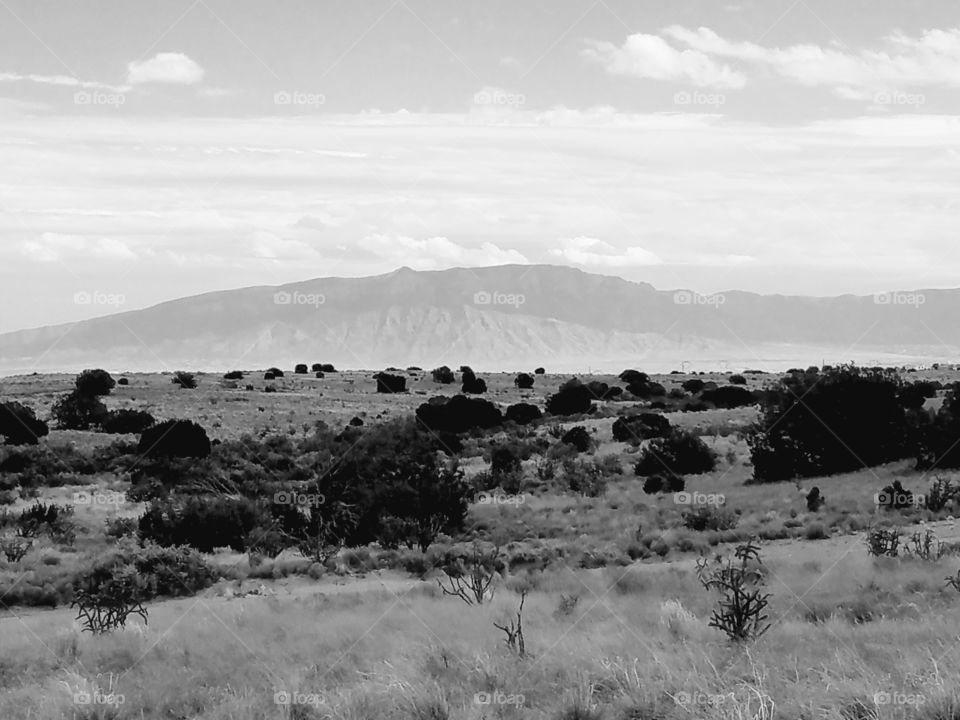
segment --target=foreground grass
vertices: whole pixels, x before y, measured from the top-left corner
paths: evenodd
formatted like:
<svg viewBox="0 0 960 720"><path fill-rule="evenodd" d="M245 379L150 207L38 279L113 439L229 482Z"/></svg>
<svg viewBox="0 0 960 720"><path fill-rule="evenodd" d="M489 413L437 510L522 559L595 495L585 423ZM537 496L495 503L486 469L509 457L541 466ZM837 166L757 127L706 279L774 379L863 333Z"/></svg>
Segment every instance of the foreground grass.
<svg viewBox="0 0 960 720"><path fill-rule="evenodd" d="M427 718L610 718L960 718L956 592L943 590L943 577L956 571L957 558L931 563L869 560L859 545L817 559L785 557L770 562L771 630L757 642L737 647L708 625L711 602L688 567L662 565L582 571L559 569L535 575L523 618L528 655L520 659L507 648L494 624L509 620L518 606L517 577L500 589L491 604L474 608L445 597L428 581L399 592L390 585L360 593L332 592L321 582L309 592L230 600L214 595L158 604L151 609L149 628L135 627L105 637L80 636L71 626L69 613L57 611L0 621L4 643L0 718L69 719L197 718L204 720ZM574 608L560 609L560 595L580 597ZM95 697L99 687L101 703L81 704L87 693ZM290 693L291 705L278 704L278 693Z"/></svg>

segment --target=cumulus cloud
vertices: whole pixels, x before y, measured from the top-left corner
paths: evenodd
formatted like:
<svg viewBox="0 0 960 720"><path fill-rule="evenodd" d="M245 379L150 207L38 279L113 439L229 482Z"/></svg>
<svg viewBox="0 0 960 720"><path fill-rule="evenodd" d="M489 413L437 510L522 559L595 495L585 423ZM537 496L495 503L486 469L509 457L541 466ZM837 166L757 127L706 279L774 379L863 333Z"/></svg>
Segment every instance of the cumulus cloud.
<svg viewBox="0 0 960 720"><path fill-rule="evenodd" d="M662 264L662 260L655 254L637 246L631 246L621 250L597 238L585 237L577 237L561 240L561 247L550 251L551 255L561 260L575 264L603 267L629 267L655 265Z"/></svg>
<svg viewBox="0 0 960 720"><path fill-rule="evenodd" d="M638 33L628 37L621 47L608 42L594 42L581 53L583 57L602 66L609 74L635 77L663 81L680 81L702 87L721 88L743 88L747 81L743 74L712 58L707 53L694 49L678 49L670 45L661 36Z"/></svg>
<svg viewBox="0 0 960 720"><path fill-rule="evenodd" d="M133 85L149 83L192 85L200 82L204 76L204 70L193 60L183 53L159 53L152 58L142 61L134 61L128 64L128 82Z"/></svg>

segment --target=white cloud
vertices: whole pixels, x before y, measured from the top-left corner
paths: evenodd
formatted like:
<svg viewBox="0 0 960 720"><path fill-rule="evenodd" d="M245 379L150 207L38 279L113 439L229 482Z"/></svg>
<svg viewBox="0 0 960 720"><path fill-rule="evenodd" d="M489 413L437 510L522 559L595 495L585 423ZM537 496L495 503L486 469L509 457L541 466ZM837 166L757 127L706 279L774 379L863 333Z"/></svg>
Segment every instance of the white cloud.
<svg viewBox="0 0 960 720"><path fill-rule="evenodd" d="M574 264L606 267L643 266L662 264L662 260L656 255L638 246L630 246L621 251L609 244L596 238L586 237L577 237L561 240L561 248L551 250L550 254L555 257Z"/></svg>
<svg viewBox="0 0 960 720"><path fill-rule="evenodd" d="M200 82L204 76L204 70L193 60L184 54L180 53L159 53L146 61L135 61L128 64L128 80L129 84L160 83L169 84L192 85Z"/></svg>
<svg viewBox="0 0 960 720"><path fill-rule="evenodd" d="M485 242L477 247L465 247L454 242L445 237L433 237L422 239L416 239L405 236L394 236L382 234L373 234L367 236L355 245L361 249L385 261L397 264L404 264L417 269L433 269L450 267L454 265L467 266L482 266L508 264L528 264L527 257L515 250L502 248L490 242Z"/></svg>
<svg viewBox="0 0 960 720"><path fill-rule="evenodd" d="M96 81L85 81L71 76L59 75L47 75L29 74L25 75L11 72L2 72L0 76L0 82L28 82L39 84L85 89L100 89L115 92L126 92L130 90L130 86L116 86Z"/></svg>
<svg viewBox="0 0 960 720"><path fill-rule="evenodd" d="M21 246L22 253L32 259L43 262L53 262L82 257L95 257L104 259L121 260L137 259L137 255L122 241L116 238L106 238L92 239L80 235L45 232L38 238L24 241Z"/></svg>
<svg viewBox="0 0 960 720"><path fill-rule="evenodd" d="M695 49L675 49L660 36L638 33L628 37L621 48L609 42L593 42L590 47L582 51L582 56L603 66L607 73L663 81L680 81L702 87L719 88L743 88L746 84L746 77L729 66L716 61L705 53Z"/></svg>

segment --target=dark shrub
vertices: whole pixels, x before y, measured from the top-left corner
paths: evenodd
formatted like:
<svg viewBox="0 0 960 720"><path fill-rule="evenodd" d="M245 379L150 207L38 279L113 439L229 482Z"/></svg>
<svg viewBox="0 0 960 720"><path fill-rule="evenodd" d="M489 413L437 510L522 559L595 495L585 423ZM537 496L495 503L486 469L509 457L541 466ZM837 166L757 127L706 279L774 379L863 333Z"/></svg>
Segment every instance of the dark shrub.
<svg viewBox="0 0 960 720"><path fill-rule="evenodd" d="M294 371L295 374L308 374L308 368L306 364L296 364Z"/></svg>
<svg viewBox="0 0 960 720"><path fill-rule="evenodd" d="M575 426L566 432L561 438L561 442L571 445L576 448L578 452L585 452L589 451L592 445L592 437L585 427L581 426Z"/></svg>
<svg viewBox="0 0 960 720"><path fill-rule="evenodd" d="M266 381L270 381L274 380L277 376L270 372L266 372L264 375L264 380Z"/></svg>
<svg viewBox="0 0 960 720"><path fill-rule="evenodd" d="M121 386L125 386L129 385L129 380L126 378L120 378L117 382L117 384Z"/></svg>
<svg viewBox="0 0 960 720"><path fill-rule="evenodd" d="M642 413L638 415L618 417L612 426L613 438L618 441L635 443L639 441L656 437L665 437L670 431L672 427L666 417L657 413Z"/></svg>
<svg viewBox="0 0 960 720"><path fill-rule="evenodd" d="M754 469L754 481L764 482L841 473L888 462L909 455L908 431L905 413L898 400L901 381L895 372L866 370L849 364L824 371L818 375L795 373L780 379L778 385L767 391L761 401L762 418L748 437Z"/></svg>
<svg viewBox="0 0 960 720"><path fill-rule="evenodd" d="M640 385L645 384L649 381L649 376L645 373L632 369L628 369L619 374L618 378L629 385L634 384Z"/></svg>
<svg viewBox="0 0 960 720"><path fill-rule="evenodd" d="M515 448L508 446L500 446L495 449L491 456L491 463L490 472L495 478L502 475L512 473L519 472L521 468L521 460L516 452Z"/></svg>
<svg viewBox="0 0 960 720"><path fill-rule="evenodd" d="M127 409L108 412L102 424L102 432L113 434L138 434L155 424L155 420L149 412Z"/></svg>
<svg viewBox="0 0 960 720"><path fill-rule="evenodd" d="M535 405L527 403L517 403L508 407L505 414L505 420L515 422L519 425L526 425L542 417L542 413L539 408Z"/></svg>
<svg viewBox="0 0 960 720"><path fill-rule="evenodd" d="M406 384L406 378L403 376L390 374L385 372L381 372L374 375L377 385L377 393L402 393L407 391Z"/></svg>
<svg viewBox="0 0 960 720"><path fill-rule="evenodd" d="M202 427L192 421L182 420L167 420L143 431L137 448L141 456L150 457L208 457L211 451L211 444L206 432Z"/></svg>
<svg viewBox="0 0 960 720"><path fill-rule="evenodd" d="M322 364L318 363L315 363L311 365L311 372L322 372Z"/></svg>
<svg viewBox="0 0 960 720"><path fill-rule="evenodd" d="M558 392L549 396L546 403L546 411L551 415L563 416L586 413L591 410L593 396L588 388L576 377L559 386Z"/></svg>
<svg viewBox="0 0 960 720"><path fill-rule="evenodd" d="M323 363L325 364L321 364L320 370L326 373L334 373L338 372L334 366L334 365L327 363Z"/></svg>
<svg viewBox="0 0 960 720"><path fill-rule="evenodd" d="M38 419L32 409L17 402L10 401L0 403L0 434L8 445L37 445L40 438L49 434L49 429L47 423Z"/></svg>
<svg viewBox="0 0 960 720"><path fill-rule="evenodd" d="M476 428L487 429L501 425L503 421L502 413L497 406L486 400L470 398L460 395L449 398L434 398L419 407L416 412L417 421L424 427L435 432L445 431L455 433L466 432Z"/></svg>
<svg viewBox="0 0 960 720"><path fill-rule="evenodd" d="M284 377L284 372L278 368L274 367L270 367L266 372L274 376L274 378L280 378Z"/></svg>
<svg viewBox="0 0 960 720"><path fill-rule="evenodd" d="M806 505L809 512L817 512L825 502L825 498L822 496L818 487L813 487L807 495L806 498Z"/></svg>
<svg viewBox="0 0 960 720"><path fill-rule="evenodd" d="M350 420L349 424L354 427L360 427L364 425L364 421L360 418L355 416Z"/></svg>
<svg viewBox="0 0 960 720"><path fill-rule="evenodd" d="M591 395L598 400L609 400L622 394L622 388L616 387L611 387L606 383L594 380L585 384Z"/></svg>
<svg viewBox="0 0 960 720"><path fill-rule="evenodd" d="M138 521L138 534L141 539L152 541L164 547L186 545L202 552L212 552L215 548L228 547L239 552L247 550L247 539L252 530L260 523L261 513L251 499L218 496L209 498L203 497L190 497L180 502L172 501L153 501Z"/></svg>
<svg viewBox="0 0 960 720"><path fill-rule="evenodd" d="M442 384L451 384L456 380L453 371L447 366L442 366L432 370L431 373L433 381Z"/></svg>
<svg viewBox="0 0 960 720"><path fill-rule="evenodd" d="M514 383L517 388L522 390L533 388L535 381L534 377L527 373L520 373L515 377Z"/></svg>
<svg viewBox="0 0 960 720"><path fill-rule="evenodd" d="M244 375L241 371L230 371L224 375L224 379L229 380L238 380L243 379Z"/></svg>
<svg viewBox="0 0 960 720"><path fill-rule="evenodd" d="M918 438L914 443L918 469L929 469L942 468L951 469L960 467L960 396L960 383L952 383L947 389L942 405L933 418L922 410L915 411L908 413L908 423L911 427L911 433Z"/></svg>
<svg viewBox="0 0 960 720"><path fill-rule="evenodd" d="M197 386L197 381L195 375L184 371L176 371L172 380L172 384L176 384L183 389L195 389Z"/></svg>
<svg viewBox="0 0 960 720"><path fill-rule="evenodd" d="M903 487L900 480L895 480L892 484L884 487L876 497L876 504L888 510L896 510L909 508L914 505L914 496L911 491Z"/></svg>
<svg viewBox="0 0 960 720"><path fill-rule="evenodd" d="M545 373L545 368L541 367L539 367L535 369L534 374L537 375L544 375Z"/></svg>
<svg viewBox="0 0 960 720"><path fill-rule="evenodd" d="M698 393L704 388L705 382L697 378L689 379L682 383L681 387L686 391L692 394Z"/></svg>
<svg viewBox="0 0 960 720"><path fill-rule="evenodd" d="M663 475L659 474L654 474L647 477L644 482L642 488L646 494L656 494L661 493L664 489L665 480Z"/></svg>
<svg viewBox="0 0 960 720"><path fill-rule="evenodd" d="M467 367L462 372L462 381L463 379L462 392L465 394L483 394L488 390L484 380L476 377L471 368Z"/></svg>
<svg viewBox="0 0 960 720"><path fill-rule="evenodd" d="M743 374L733 374L728 378L728 382L732 385L746 385L747 381Z"/></svg>
<svg viewBox="0 0 960 720"><path fill-rule="evenodd" d="M88 430L92 427L99 427L107 419L107 409L98 396L82 394L79 390L75 390L63 396L52 406L51 415L61 429L80 430Z"/></svg>
<svg viewBox="0 0 960 720"><path fill-rule="evenodd" d="M729 409L750 406L757 404L758 398L751 392L745 388L733 385L729 385L719 387L715 389L705 389L701 394L701 400L712 404L719 408Z"/></svg>
<svg viewBox="0 0 960 720"><path fill-rule="evenodd" d="M699 437L680 429L673 429L666 437L656 438L645 448L635 467L635 473L639 476L648 476L656 474L679 475L704 473L713 470L715 465L715 455Z"/></svg>
<svg viewBox="0 0 960 720"><path fill-rule="evenodd" d="M109 373L102 369L89 369L81 372L75 380L75 386L78 393L93 397L109 395L116 383Z"/></svg>

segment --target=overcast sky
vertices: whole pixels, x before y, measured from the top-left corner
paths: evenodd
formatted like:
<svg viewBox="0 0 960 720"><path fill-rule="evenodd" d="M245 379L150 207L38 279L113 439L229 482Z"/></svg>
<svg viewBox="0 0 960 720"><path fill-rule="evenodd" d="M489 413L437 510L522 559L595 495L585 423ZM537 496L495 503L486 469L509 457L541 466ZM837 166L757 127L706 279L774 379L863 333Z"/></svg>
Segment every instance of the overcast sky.
<svg viewBox="0 0 960 720"><path fill-rule="evenodd" d="M508 263L556 263L702 293L731 289L818 295L960 285L960 120L960 27L955 0L758 0L754 1L524 0L280 0L271 4L249 0L1 0L0 19L0 332L105 314L112 295L128 310L204 291L333 275L370 276L404 265L420 269Z"/></svg>

